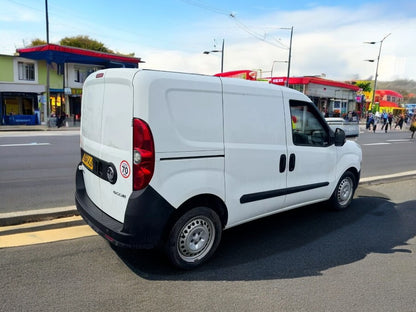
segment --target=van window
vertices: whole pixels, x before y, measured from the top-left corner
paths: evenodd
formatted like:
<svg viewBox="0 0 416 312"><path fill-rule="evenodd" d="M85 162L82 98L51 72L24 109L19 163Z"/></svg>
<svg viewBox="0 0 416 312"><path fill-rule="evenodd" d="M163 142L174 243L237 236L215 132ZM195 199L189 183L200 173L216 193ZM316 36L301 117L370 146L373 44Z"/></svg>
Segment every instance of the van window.
<svg viewBox="0 0 416 312"><path fill-rule="evenodd" d="M328 131L322 122L322 118L319 113L315 108L312 103L290 100L290 106L293 144L304 146L319 146L324 147L329 145L329 135Z"/></svg>

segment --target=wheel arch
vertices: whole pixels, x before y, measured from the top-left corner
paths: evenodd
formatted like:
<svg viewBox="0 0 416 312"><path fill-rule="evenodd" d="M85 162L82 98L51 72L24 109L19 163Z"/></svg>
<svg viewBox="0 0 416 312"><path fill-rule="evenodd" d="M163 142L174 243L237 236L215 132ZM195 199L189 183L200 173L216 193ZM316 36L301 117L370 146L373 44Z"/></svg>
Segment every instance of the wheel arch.
<svg viewBox="0 0 416 312"><path fill-rule="evenodd" d="M353 175L355 180L354 183L355 185L354 186L355 190L358 186L360 178L360 171L356 170L358 169L354 167L351 167L344 171L346 172L343 173L347 172L351 172Z"/></svg>
<svg viewBox="0 0 416 312"><path fill-rule="evenodd" d="M191 198L187 200L183 203L173 212L168 221L163 234L163 238L166 239L168 236L170 230L176 221L184 214L192 209L196 207L201 206L207 207L214 210L220 218L223 230L228 221L228 211L226 206L223 200L217 196L212 194L201 194Z"/></svg>

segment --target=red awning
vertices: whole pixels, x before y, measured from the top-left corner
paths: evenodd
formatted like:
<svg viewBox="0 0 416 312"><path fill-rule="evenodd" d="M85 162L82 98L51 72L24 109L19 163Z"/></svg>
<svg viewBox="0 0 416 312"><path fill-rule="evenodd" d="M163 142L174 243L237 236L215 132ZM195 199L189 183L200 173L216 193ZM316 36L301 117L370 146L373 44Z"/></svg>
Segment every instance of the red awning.
<svg viewBox="0 0 416 312"><path fill-rule="evenodd" d="M354 91L358 91L360 88L357 86L341 82L326 79L318 77L310 76L306 76L302 77L290 77L289 80L289 85L299 85L316 84L336 87L353 90ZM287 79L287 77L273 77L271 78L270 79L270 83L275 84L281 85L285 85L285 83Z"/></svg>
<svg viewBox="0 0 416 312"><path fill-rule="evenodd" d="M102 65L106 67L120 67L137 68L139 63L143 63L140 58L123 56L119 55L78 48L58 45L54 44L48 44L44 45L19 49L16 50L21 57L38 60L45 60L50 63L51 62L58 63L56 64L70 63L93 64Z"/></svg>
<svg viewBox="0 0 416 312"><path fill-rule="evenodd" d="M238 71L233 71L222 73L215 74L214 76L221 77L237 78L249 80L256 80L257 76L257 72L256 71L248 70L236 70Z"/></svg>

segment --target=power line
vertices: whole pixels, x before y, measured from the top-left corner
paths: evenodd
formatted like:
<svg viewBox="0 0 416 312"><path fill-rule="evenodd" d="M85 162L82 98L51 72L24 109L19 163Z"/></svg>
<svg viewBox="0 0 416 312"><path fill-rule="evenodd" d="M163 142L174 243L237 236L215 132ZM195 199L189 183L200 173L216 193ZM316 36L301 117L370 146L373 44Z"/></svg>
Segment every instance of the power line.
<svg viewBox="0 0 416 312"><path fill-rule="evenodd" d="M202 2L203 1L195 0L179 0L190 5L198 7L215 13L223 15L229 15L229 12L214 7Z"/></svg>
<svg viewBox="0 0 416 312"><path fill-rule="evenodd" d="M238 19L236 18L236 14L232 12L226 11L209 5L199 0L179 0L187 4L209 11L219 14L227 16L231 18L239 28L253 37L266 43L278 48L285 49L290 49L276 38L272 41L267 39L267 33L265 32L261 34L252 30L246 25Z"/></svg>
<svg viewBox="0 0 416 312"><path fill-rule="evenodd" d="M260 34L253 31L251 29L236 18L235 14L232 13L228 15L235 21L235 22L238 27L257 39L262 41L275 47L283 49L289 49L288 47L283 44L280 40L274 38L275 40L276 41L271 41L266 39L267 35L267 33Z"/></svg>

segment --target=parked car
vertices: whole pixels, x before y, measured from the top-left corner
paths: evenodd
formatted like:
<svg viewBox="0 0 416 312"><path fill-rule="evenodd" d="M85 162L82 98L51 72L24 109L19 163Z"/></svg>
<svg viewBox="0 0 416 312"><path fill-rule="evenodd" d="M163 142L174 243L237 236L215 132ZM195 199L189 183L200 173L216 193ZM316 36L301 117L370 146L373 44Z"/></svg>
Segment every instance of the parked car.
<svg viewBox="0 0 416 312"><path fill-rule="evenodd" d="M358 118L357 121L348 121L342 118L338 117L327 117L326 120L331 129L335 131L338 128L344 130L346 137L358 137L360 132Z"/></svg>
<svg viewBox="0 0 416 312"><path fill-rule="evenodd" d="M308 97L295 90L255 81L190 74L134 69L106 69L92 74L85 81L82 100L82 115L80 136L81 160L76 173L76 206L86 222L112 244L133 248L148 248L161 247L175 266L186 269L196 267L211 257L219 244L223 230L269 215L314 203L327 201L336 209L345 209L350 205L360 177L362 153L358 144L345 140L345 132L340 129L333 131Z"/></svg>

